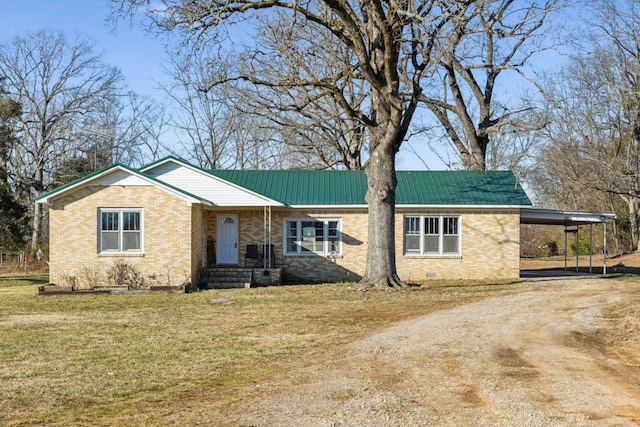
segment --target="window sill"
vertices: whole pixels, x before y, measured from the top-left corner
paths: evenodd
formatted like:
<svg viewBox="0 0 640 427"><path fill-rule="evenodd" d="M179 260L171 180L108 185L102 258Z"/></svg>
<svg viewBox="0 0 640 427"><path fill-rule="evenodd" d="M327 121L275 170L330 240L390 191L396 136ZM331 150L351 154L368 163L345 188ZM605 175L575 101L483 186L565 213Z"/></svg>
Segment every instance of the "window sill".
<svg viewBox="0 0 640 427"><path fill-rule="evenodd" d="M427 254L423 255L417 254L403 254L403 258L410 259L462 259L462 255L460 254L445 254L441 255L435 254Z"/></svg>
<svg viewBox="0 0 640 427"><path fill-rule="evenodd" d="M146 255L145 254L141 252L137 253L129 252L103 252L98 254L99 257L143 257Z"/></svg>
<svg viewBox="0 0 640 427"><path fill-rule="evenodd" d="M286 257L319 257L329 259L342 259L343 255L342 254L332 255L313 253L303 253L299 254L295 253L287 253L283 255Z"/></svg>

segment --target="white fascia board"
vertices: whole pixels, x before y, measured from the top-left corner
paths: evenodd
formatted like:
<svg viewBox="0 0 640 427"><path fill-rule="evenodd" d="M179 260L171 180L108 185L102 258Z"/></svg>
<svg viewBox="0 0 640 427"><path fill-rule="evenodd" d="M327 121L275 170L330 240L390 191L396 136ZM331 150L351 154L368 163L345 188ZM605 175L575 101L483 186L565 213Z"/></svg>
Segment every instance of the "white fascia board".
<svg viewBox="0 0 640 427"><path fill-rule="evenodd" d="M87 179L78 181L74 184L63 187L58 191L53 190L45 197L36 199L36 203L49 203L52 199L57 198L64 194L74 191L85 186L89 185L90 182L101 179L111 174L116 171L131 172L126 169L120 166L115 166L112 168L106 169L103 171L94 175L89 176Z"/></svg>
<svg viewBox="0 0 640 427"><path fill-rule="evenodd" d="M420 209L443 210L447 209L450 210L493 210L497 209L502 210L518 210L524 207L522 205L443 205L427 204L423 205L411 204L402 204L400 205L396 205L396 209Z"/></svg>
<svg viewBox="0 0 640 427"><path fill-rule="evenodd" d="M176 158L172 157L168 157L164 159L150 164L138 169L142 172L145 173L167 163L174 163L182 165L187 167L190 166L189 164Z"/></svg>
<svg viewBox="0 0 640 427"><path fill-rule="evenodd" d="M199 204L212 205L209 201L194 196L166 184L159 180L152 179L135 171L117 165L81 181L62 189L61 191L52 193L46 197L37 200L38 203L48 203L52 200L60 197L65 194L87 186L91 186L94 182L102 180L110 175L118 172L122 172L130 176L132 176L147 183L151 186L161 188L162 190L186 200L190 205L195 204ZM115 182L109 185L119 186L119 183Z"/></svg>
<svg viewBox="0 0 640 427"><path fill-rule="evenodd" d="M352 204L354 205L348 205L286 205L287 208L296 209L367 209L369 205L363 204L358 205Z"/></svg>
<svg viewBox="0 0 640 427"><path fill-rule="evenodd" d="M428 204L424 205L410 204L402 204L394 206L398 209L418 209L441 210L485 210L490 209L513 210L517 210L522 208L522 205L432 205ZM352 205L288 205L287 208L300 209L368 209L368 204L354 204Z"/></svg>
<svg viewBox="0 0 640 427"><path fill-rule="evenodd" d="M614 219L618 216L614 212L610 212L563 210L546 209L530 207L523 207L521 210L521 218L526 221L545 221L549 223L554 223L560 225L590 224L607 222L610 219Z"/></svg>

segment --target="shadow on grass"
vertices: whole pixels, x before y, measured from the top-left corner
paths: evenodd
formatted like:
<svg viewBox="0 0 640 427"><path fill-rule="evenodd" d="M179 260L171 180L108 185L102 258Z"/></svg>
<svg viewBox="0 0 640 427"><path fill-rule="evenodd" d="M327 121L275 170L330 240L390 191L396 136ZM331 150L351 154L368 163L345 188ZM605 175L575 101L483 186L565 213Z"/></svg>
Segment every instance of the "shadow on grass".
<svg viewBox="0 0 640 427"><path fill-rule="evenodd" d="M38 285L47 284L49 281L49 273L8 273L6 274L0 274L0 286L25 285Z"/></svg>

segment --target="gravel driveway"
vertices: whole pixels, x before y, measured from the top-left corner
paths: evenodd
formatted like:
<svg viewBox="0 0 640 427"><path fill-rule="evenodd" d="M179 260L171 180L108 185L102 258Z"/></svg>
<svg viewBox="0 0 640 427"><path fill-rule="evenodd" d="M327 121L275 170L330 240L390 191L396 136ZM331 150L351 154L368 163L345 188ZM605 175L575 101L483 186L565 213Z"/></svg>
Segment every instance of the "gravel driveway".
<svg viewBox="0 0 640 427"><path fill-rule="evenodd" d="M640 291L640 284L600 278L568 278L555 280L529 282L524 292L490 299L442 311L403 323L351 345L344 357L301 370L284 392L259 401L248 401L241 418L229 421L231 425L252 426L566 426L636 426L640 424L640 366L611 356L606 347L601 309Z"/></svg>

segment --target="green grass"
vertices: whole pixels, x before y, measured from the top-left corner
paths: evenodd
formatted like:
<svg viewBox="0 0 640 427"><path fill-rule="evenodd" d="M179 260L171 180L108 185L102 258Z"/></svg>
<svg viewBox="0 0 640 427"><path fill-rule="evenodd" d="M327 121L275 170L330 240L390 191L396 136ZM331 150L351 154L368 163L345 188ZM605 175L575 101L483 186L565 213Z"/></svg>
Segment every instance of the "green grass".
<svg viewBox="0 0 640 427"><path fill-rule="evenodd" d="M246 397L274 391L286 380L304 381L294 378L297 367L318 362L344 351L345 345L393 323L455 305L518 290L518 283L491 284L430 282L429 286L415 287L399 291L354 292L349 284L335 284L210 291L187 294L78 295L38 296L37 287L47 281L46 276L0 277L0 425L169 425L192 424L203 421L224 424L224 415L233 412ZM219 297L227 298L224 303L210 302Z"/></svg>

